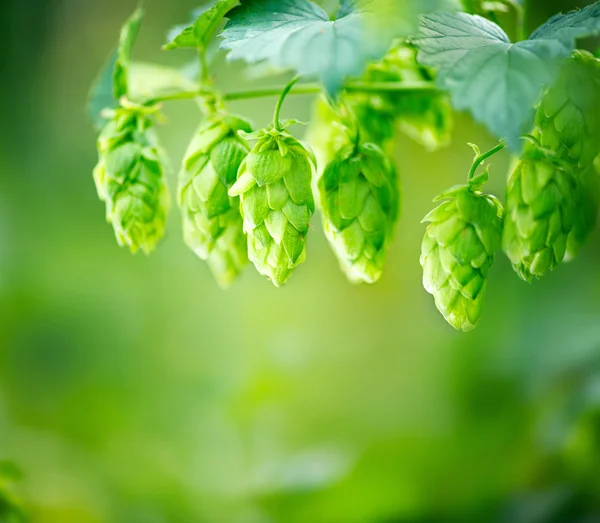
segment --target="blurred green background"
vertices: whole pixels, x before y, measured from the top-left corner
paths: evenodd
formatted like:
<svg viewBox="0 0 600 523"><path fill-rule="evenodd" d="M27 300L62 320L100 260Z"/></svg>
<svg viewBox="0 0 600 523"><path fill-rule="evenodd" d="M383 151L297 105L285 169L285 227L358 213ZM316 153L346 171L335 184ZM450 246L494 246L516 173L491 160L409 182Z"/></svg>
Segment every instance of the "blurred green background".
<svg viewBox="0 0 600 523"><path fill-rule="evenodd" d="M9 0L2 3L0 165L0 460L15 461L24 474L17 488L35 523L334 523L409 522L590 523L600 521L600 239L597 233L578 259L531 286L518 279L502 255L492 270L484 318L475 332L457 335L444 321L421 285L419 255L423 226L419 224L436 193L465 179L472 157L467 141L490 147L494 140L466 116L458 116L452 147L430 154L402 137L395 148L405 196L401 222L383 280L372 288L348 285L324 239L315 216L307 260L284 289L277 290L250 268L230 291L219 291L206 268L183 244L177 209L172 209L167 237L152 257L134 256L117 246L90 176L96 159L95 135L84 111L88 88L116 41L120 25L135 7L135 0ZM195 0L151 0L135 58L169 64L184 64L191 55L159 51L168 27L186 20ZM167 107L168 122L158 130L176 167L200 118L192 102L178 102ZM581 1L539 0L530 2L529 29L557 11L584 5ZM231 104L260 126L270 121L274 99ZM218 84L230 90L247 86L239 65L218 65ZM494 158L490 188L502 197L510 158L507 153ZM309 120L311 98L290 97L283 116Z"/></svg>

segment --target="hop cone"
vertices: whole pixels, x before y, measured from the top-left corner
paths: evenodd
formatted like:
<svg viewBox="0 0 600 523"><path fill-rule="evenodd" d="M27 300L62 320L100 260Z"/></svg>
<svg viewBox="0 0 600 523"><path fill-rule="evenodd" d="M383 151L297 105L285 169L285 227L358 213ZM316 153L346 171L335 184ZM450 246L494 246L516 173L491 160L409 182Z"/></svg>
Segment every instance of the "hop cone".
<svg viewBox="0 0 600 523"><path fill-rule="evenodd" d="M251 137L259 140L241 165L238 174L238 179L228 193L232 196L240 196L245 231L248 236L248 256L260 273L270 278L276 286L281 286L287 281L295 267L305 260L305 241L310 219L315 209L311 183L315 160L302 144L286 131L281 131L273 127L259 132Z"/></svg>
<svg viewBox="0 0 600 523"><path fill-rule="evenodd" d="M207 261L216 280L223 287L228 287L248 263L247 243L243 228L239 198L229 196L228 191L236 180L239 167L249 150L247 143L237 135L239 130L250 132L250 124L238 118L228 115L215 115L201 125L188 149L179 178L179 203L182 210L184 237L187 245L202 259Z"/></svg>
<svg viewBox="0 0 600 523"><path fill-rule="evenodd" d="M392 238L399 212L399 190L396 172L390 160L378 147L372 144L346 147L340 151L332 162L328 164L319 182L319 189L325 233L338 259L343 270L351 281L357 282L374 283L381 277L388 247Z"/></svg>
<svg viewBox="0 0 600 523"><path fill-rule="evenodd" d="M574 177L567 171L541 154L529 151L519 163L511 176L508 184L506 204L506 215L503 236L503 248L512 263L515 270L524 281L530 281L535 277L539 278L559 265L565 256L568 236L573 228L574 222L577 182Z"/></svg>
<svg viewBox="0 0 600 523"><path fill-rule="evenodd" d="M147 254L151 252L164 234L169 197L164 174L165 170L163 155L157 144L149 114L152 109L131 107L122 107L113 111L110 120L103 129L98 139L99 161L93 173L99 198L106 203L106 212L107 222L112 223L119 246L128 246L132 253L141 250Z"/></svg>
<svg viewBox="0 0 600 523"><path fill-rule="evenodd" d="M563 68L557 80L546 93L537 113L537 137L544 147L556 153L561 160L572 164L577 168L573 171L584 171L592 165L596 157L600 152L600 61L588 52L577 50Z"/></svg>
<svg viewBox="0 0 600 523"><path fill-rule="evenodd" d="M368 117L374 111L378 112L380 121L376 123L377 127L368 136L376 143L384 143L380 138L391 131L388 138L393 134L393 125L389 131L385 128L384 123L396 122L402 132L429 150L434 150L449 144L453 124L452 109L447 96L438 92L415 91L379 94L367 97L362 96L357 99L363 100L364 109L356 111L367 130L371 127L373 119ZM433 81L429 72L418 64L415 50L405 46L399 46L391 49L381 62L371 65L365 75L365 80L373 82L411 82L420 83Z"/></svg>
<svg viewBox="0 0 600 523"><path fill-rule="evenodd" d="M425 289L434 296L437 308L448 322L457 330L470 331L476 326L481 316L487 285L488 272L493 262L495 253L500 248L503 207L495 197L481 193L479 184L472 183L460 187L442 195L436 199L449 198L424 218L423 222L429 222L423 242L420 262L423 268L423 281Z"/></svg>

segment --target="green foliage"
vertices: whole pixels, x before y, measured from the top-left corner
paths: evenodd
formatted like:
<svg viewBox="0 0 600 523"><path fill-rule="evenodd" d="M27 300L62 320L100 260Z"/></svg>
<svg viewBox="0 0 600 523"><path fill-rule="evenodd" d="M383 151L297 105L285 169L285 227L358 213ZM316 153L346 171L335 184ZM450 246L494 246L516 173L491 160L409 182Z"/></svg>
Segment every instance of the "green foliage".
<svg viewBox="0 0 600 523"><path fill-rule="evenodd" d="M117 48L113 72L113 95L116 100L129 94L129 68L131 60L133 48L137 39L145 13L143 8L138 8L121 29L119 44Z"/></svg>
<svg viewBox="0 0 600 523"><path fill-rule="evenodd" d="M503 248L512 263L515 270L523 280L530 282L534 277L540 278L557 267L565 257L568 237L573 228L574 222L577 181L571 174L534 145L527 150L511 176L508 184L506 200L506 215L503 234Z"/></svg>
<svg viewBox="0 0 600 523"><path fill-rule="evenodd" d="M162 47L166 50L179 49L183 48L206 49L217 31L226 14L234 7L239 4L239 0L216 0L209 5L194 11L194 21L190 25L176 26L170 33L168 37L168 42Z"/></svg>
<svg viewBox="0 0 600 523"><path fill-rule="evenodd" d="M23 503L15 491L15 483L21 479L21 473L13 463L4 461L0 461L0 523L25 523L29 520L25 512Z"/></svg>
<svg viewBox="0 0 600 523"><path fill-rule="evenodd" d="M530 37L533 40L560 40L570 52L575 46L576 39L597 35L600 31L600 3L597 2L580 10L575 10L565 14L557 14L536 30Z"/></svg>
<svg viewBox="0 0 600 523"><path fill-rule="evenodd" d="M238 136L238 131L251 132L251 127L249 123L239 118L220 112L211 116L203 122L188 148L179 177L179 204L182 210L184 237L187 245L203 260L207 260L215 278L222 287L228 287L248 263L247 244L243 229L243 223L239 208L239 197L230 197L227 192L235 182L240 165L248 153L249 148L246 142Z"/></svg>
<svg viewBox="0 0 600 523"><path fill-rule="evenodd" d="M107 121L101 114L104 109L116 107L117 103L113 94L113 73L117 58L117 53L113 52L91 87L88 99L88 114L96 130L100 131Z"/></svg>
<svg viewBox="0 0 600 523"><path fill-rule="evenodd" d="M147 254L151 252L164 234L169 195L165 179L165 160L153 132L151 116L155 109L130 105L110 111L110 119L101 132L98 141L99 160L93 174L99 198L106 203L106 220L113 225L118 244L129 248L133 254L140 249Z"/></svg>
<svg viewBox="0 0 600 523"><path fill-rule="evenodd" d="M275 67L284 69L291 68L301 75L316 76L322 81L327 92L332 96L340 90L346 77L361 75L369 62L380 59L388 49L394 37L407 36L414 31L418 14L438 8L446 2L430 0L420 5L415 1L397 2L390 0L349 0L342 2L338 15L334 20L318 5L308 0L248 0L229 14L230 20L221 35L224 39L221 47L229 51L229 59L243 59L250 64L268 60Z"/></svg>
<svg viewBox="0 0 600 523"><path fill-rule="evenodd" d="M305 260L305 242L310 220L315 208L311 185L315 160L302 144L286 131L271 127L250 136L258 141L240 167L238 180L229 191L230 197L240 196L245 231L248 236L249 257L259 272L270 278L274 285L280 286L287 282L294 268Z"/></svg>
<svg viewBox="0 0 600 523"><path fill-rule="evenodd" d="M386 256L395 228L399 212L400 198L397 176L396 172L389 158L374 144L359 145L353 144L340 150L328 165L319 181L319 188L324 230L343 270L351 281L356 283L363 282L372 284L379 280L382 274Z"/></svg>
<svg viewBox="0 0 600 523"><path fill-rule="evenodd" d="M481 191L483 185L487 180L487 171L482 175L472 178L466 185L453 188L437 197L434 201L446 199L422 220L429 223L423 240L420 262L423 269L423 284L426 290L434 296L436 306L451 326L458 330L469 331L475 328L480 319L487 288L488 273L501 242L503 210L502 204L493 196L485 194Z"/></svg>
<svg viewBox="0 0 600 523"><path fill-rule="evenodd" d="M535 114L533 108L543 88L548 86L556 76L565 53L564 45L558 40L529 40L512 44L503 30L494 23L481 17L461 13L430 15L422 17L420 36L417 42L420 51L419 58L424 64L438 68L437 82L440 87L450 91L454 108L460 110L469 110L477 120L483 123L496 135L507 139L513 149L520 149L520 136L531 128Z"/></svg>

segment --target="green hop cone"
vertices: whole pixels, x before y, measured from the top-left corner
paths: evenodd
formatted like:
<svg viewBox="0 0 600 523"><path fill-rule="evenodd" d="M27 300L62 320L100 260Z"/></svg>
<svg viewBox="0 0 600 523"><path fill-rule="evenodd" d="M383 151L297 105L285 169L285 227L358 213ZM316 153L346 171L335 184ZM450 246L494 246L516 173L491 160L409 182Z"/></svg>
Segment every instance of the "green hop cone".
<svg viewBox="0 0 600 523"><path fill-rule="evenodd" d="M326 167L318 185L325 233L338 259L343 270L351 281L356 282L375 283L381 277L388 248L392 238L399 213L400 197L397 176L392 163L379 147L372 144L348 146L339 151L335 158Z"/></svg>
<svg viewBox="0 0 600 523"><path fill-rule="evenodd" d="M450 141L453 124L452 108L448 96L435 90L427 91L418 90L413 92L382 93L369 96L359 95L356 100L362 100L362 107L356 113L366 130L372 129L369 136L375 143L385 144L384 140L393 137L393 125L390 129L391 122L395 122L399 129L413 140L429 150L435 150L448 145ZM391 49L381 62L370 65L363 80L371 82L384 82L433 83L433 79L429 71L418 64L415 49L401 45ZM378 118L372 118L371 114L377 114Z"/></svg>
<svg viewBox="0 0 600 523"><path fill-rule="evenodd" d="M563 261L567 246L567 240L573 228L574 223L577 183L575 179L569 172L553 161L545 157L542 152L529 149L517 165L509 180L506 201L506 214L503 235L503 249L511 261L515 270L523 280L531 282L534 277L540 278L548 272L553 270Z"/></svg>
<svg viewBox="0 0 600 523"><path fill-rule="evenodd" d="M164 234L169 203L169 194L165 179L165 164L164 157L152 128L151 114L157 109L133 106L129 104L111 111L109 120L101 132L98 141L99 161L94 170L94 177L99 197L106 205L106 217L108 222L112 224L119 245L128 247L134 253L140 250L147 254L151 252Z"/></svg>
<svg viewBox="0 0 600 523"><path fill-rule="evenodd" d="M571 58L563 67L558 79L547 91L537 112L537 128L536 136L544 147L555 152L560 160L574 165L574 172L584 171L590 167L600 152L600 61L586 51L576 51Z"/></svg>
<svg viewBox="0 0 600 523"><path fill-rule="evenodd" d="M249 145L238 135L238 131L251 132L250 123L231 115L215 114L202 124L191 143L185 156L179 178L179 204L182 211L185 243L202 259L207 261L216 280L223 287L228 287L248 264L247 243L243 228L239 197L230 197L228 191L236 180L239 167L249 151Z"/></svg>
<svg viewBox="0 0 600 523"><path fill-rule="evenodd" d="M426 290L434 296L437 307L449 324L458 330L469 331L475 328L480 318L487 288L488 273L501 242L503 209L501 203L494 197L481 192L481 186L487 179L487 172L466 185L455 188L439 196L436 200L447 199L425 217L423 222L429 222L422 244L420 262L423 268L423 283Z"/></svg>
<svg viewBox="0 0 600 523"><path fill-rule="evenodd" d="M248 254L258 271L269 278L278 287L287 282L294 268L305 260L305 242L310 219L315 209L311 183L316 161L310 152L290 134L273 126L249 137L258 141L240 167L237 181L229 191L230 197L240 196L245 231L248 237Z"/></svg>

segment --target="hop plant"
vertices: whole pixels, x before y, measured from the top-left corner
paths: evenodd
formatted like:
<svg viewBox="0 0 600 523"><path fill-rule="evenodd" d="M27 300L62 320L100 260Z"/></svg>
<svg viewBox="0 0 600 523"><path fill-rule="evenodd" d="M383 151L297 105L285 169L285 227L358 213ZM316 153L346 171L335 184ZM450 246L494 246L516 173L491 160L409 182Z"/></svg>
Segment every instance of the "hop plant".
<svg viewBox="0 0 600 523"><path fill-rule="evenodd" d="M191 143L185 156L179 178L179 204L182 211L185 243L202 259L207 261L216 280L223 287L228 287L248 263L247 246L240 209L239 197L230 197L228 191L236 180L239 167L249 150L247 143L238 135L238 131L251 132L251 125L243 119L226 114L217 113L207 119L200 127Z"/></svg>
<svg viewBox="0 0 600 523"><path fill-rule="evenodd" d="M576 51L563 67L559 76L546 93L537 112L537 122L538 131L536 135L543 147L555 152L559 159L574 166L574 173L583 172L593 165L594 160L600 153L600 61L587 51Z"/></svg>
<svg viewBox="0 0 600 523"><path fill-rule="evenodd" d="M503 248L512 263L515 270L523 280L530 282L535 278L540 278L548 272L553 270L563 261L566 251L568 238L574 226L575 206L577 192L577 182L570 172L549 157L538 147L530 147L525 152L523 157L516 167L509 180L506 199L506 215L503 234Z"/></svg>
<svg viewBox="0 0 600 523"><path fill-rule="evenodd" d="M501 242L503 209L501 204L495 197L483 193L481 189L488 179L488 170L478 176L473 175L478 166L487 157L499 150L500 146L485 155L478 154L466 185L455 187L437 197L434 201L446 200L426 216L423 221L429 223L423 240L420 261L423 271L423 283L426 290L434 296L436 306L448 323L458 330L469 331L476 327L481 315L487 287L488 273Z"/></svg>
<svg viewBox="0 0 600 523"><path fill-rule="evenodd" d="M101 131L97 142L99 157L98 163L94 170L94 178L99 198L106 204L106 220L113 225L116 238L120 246L126 246L134 253L140 250L147 254L151 252L164 234L169 200L168 188L165 182L165 160L152 128L153 124L151 115L156 112L156 108L147 108L124 102L124 105L107 113L109 120Z"/></svg>
<svg viewBox="0 0 600 523"><path fill-rule="evenodd" d="M240 166L237 182L228 190L231 197L240 196L245 231L248 236L248 256L259 272L269 278L278 287L286 283L293 271L305 258L305 242L310 220L315 208L311 184L316 161L304 145L278 124L248 137L258 141Z"/></svg>
<svg viewBox="0 0 600 523"><path fill-rule="evenodd" d="M375 283L381 276L388 248L392 238L399 212L400 197L397 176L392 163L379 147L373 144L352 144L340 150L332 162L328 164L318 184L325 232L343 270L351 281L356 282Z"/></svg>

